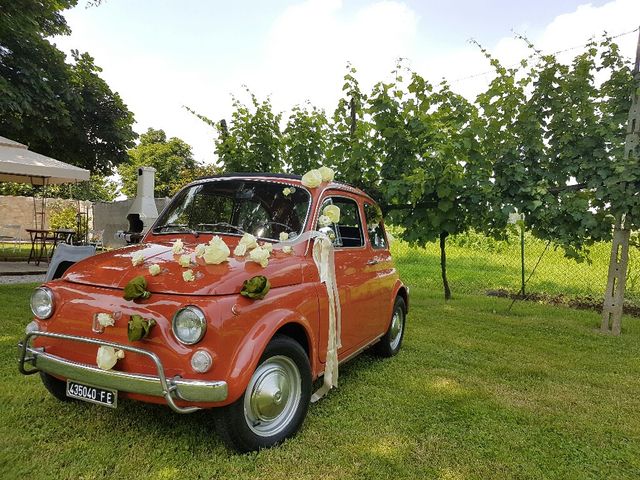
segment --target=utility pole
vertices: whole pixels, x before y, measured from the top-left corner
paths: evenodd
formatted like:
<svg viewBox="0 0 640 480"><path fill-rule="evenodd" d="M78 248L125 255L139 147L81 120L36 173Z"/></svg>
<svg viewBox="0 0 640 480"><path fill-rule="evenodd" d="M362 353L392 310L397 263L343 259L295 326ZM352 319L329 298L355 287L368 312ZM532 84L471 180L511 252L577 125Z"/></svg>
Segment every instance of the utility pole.
<svg viewBox="0 0 640 480"><path fill-rule="evenodd" d="M629 245L630 231L628 227L631 223L627 215L622 214L617 218L613 237L607 285L604 298L602 317L601 332L620 336L621 330L621 319L623 311L624 295L628 266ZM624 154L626 158L637 155L640 139L640 105L639 101L640 83L640 28L639 33L635 65L633 70L634 84L634 90L628 120Z"/></svg>

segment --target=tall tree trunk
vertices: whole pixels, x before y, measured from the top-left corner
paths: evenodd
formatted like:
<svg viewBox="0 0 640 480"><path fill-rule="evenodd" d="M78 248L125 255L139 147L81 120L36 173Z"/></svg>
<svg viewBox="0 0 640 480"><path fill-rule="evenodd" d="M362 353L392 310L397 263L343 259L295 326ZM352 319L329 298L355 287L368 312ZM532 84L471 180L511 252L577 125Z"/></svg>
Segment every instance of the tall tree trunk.
<svg viewBox="0 0 640 480"><path fill-rule="evenodd" d="M445 243L448 233L444 231L440 233L440 249L441 271L444 289L445 300L449 300L451 297L451 291L448 282L446 270L446 256Z"/></svg>

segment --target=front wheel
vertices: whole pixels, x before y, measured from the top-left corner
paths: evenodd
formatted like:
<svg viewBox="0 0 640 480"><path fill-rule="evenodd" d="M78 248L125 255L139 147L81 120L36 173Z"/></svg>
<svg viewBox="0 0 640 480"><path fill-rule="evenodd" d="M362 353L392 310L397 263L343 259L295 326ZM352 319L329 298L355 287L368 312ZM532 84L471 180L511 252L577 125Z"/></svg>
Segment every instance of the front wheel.
<svg viewBox="0 0 640 480"><path fill-rule="evenodd" d="M230 447L242 452L252 451L273 446L296 433L302 424L306 415L311 395L311 369L306 353L299 343L286 336L275 336L268 345L242 396L234 403L221 409L217 416L217 429L224 442Z"/></svg>
<svg viewBox="0 0 640 480"><path fill-rule="evenodd" d="M396 355L400 349L404 335L406 318L406 305L404 300L402 297L398 296L395 301L389 328L385 334L374 347L376 353L383 357L390 357Z"/></svg>

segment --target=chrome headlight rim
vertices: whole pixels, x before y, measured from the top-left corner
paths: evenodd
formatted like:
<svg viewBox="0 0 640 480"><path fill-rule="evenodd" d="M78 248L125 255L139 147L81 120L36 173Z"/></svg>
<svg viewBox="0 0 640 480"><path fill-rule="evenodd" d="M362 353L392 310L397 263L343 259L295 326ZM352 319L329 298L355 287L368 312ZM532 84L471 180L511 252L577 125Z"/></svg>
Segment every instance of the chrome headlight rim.
<svg viewBox="0 0 640 480"><path fill-rule="evenodd" d="M207 329L207 325L206 318L203 311L199 307L192 305L188 305L177 310L172 319L172 332L175 338L181 343L185 345L194 345L201 341L205 334ZM186 311L193 313L197 318L199 322L200 331L200 335L195 340L191 341L185 340L181 338L178 334L176 326L176 321L181 313Z"/></svg>
<svg viewBox="0 0 640 480"><path fill-rule="evenodd" d="M45 286L41 286L34 289L30 299L30 307L32 312L34 316L40 320L45 320L51 317L53 313L55 308L53 291L49 288ZM49 300L49 309L47 314L42 316L38 314L33 304L33 299L37 292L43 292Z"/></svg>

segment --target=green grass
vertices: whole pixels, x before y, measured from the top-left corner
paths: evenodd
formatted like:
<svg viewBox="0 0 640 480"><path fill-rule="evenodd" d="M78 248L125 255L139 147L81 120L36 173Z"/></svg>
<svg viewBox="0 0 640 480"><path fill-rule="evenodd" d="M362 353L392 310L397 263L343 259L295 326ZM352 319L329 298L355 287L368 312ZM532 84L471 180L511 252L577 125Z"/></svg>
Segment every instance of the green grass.
<svg viewBox="0 0 640 480"><path fill-rule="evenodd" d="M277 448L243 456L227 451L214 433L210 411L181 417L164 407L121 401L117 411L82 403L62 404L46 393L37 376L23 377L17 372L14 347L30 317L27 304L31 286L0 286L1 393L0 410L0 479L26 478L87 479L115 478L182 479L202 478L353 479L426 478L449 479L524 478L592 479L640 477L640 320L625 317L622 336L616 339L593 332L600 319L596 313L518 302L508 315L506 299L461 295L445 304L439 293L414 287L405 344L399 356L384 361L365 354L340 369L340 387L312 407L300 434Z"/></svg>
<svg viewBox="0 0 640 480"><path fill-rule="evenodd" d="M447 239L447 253L448 277L453 293L469 293L484 294L491 289L506 289L518 293L521 283L521 266L519 237L512 237L507 241L496 241L479 234L471 233ZM611 247L610 243L598 243L590 247L589 261L579 263L565 257L561 249L554 249L552 245L544 252L547 243L527 235L525 249L525 270L527 279L544 251L542 258L527 287L527 292L543 293L552 295L589 296L599 300L603 297L606 284ZM392 252L403 277L408 283L432 290L442 290L439 246L436 242L427 244L425 248L411 247L401 241L392 243ZM640 249L631 247L625 298L636 305L640 305Z"/></svg>

